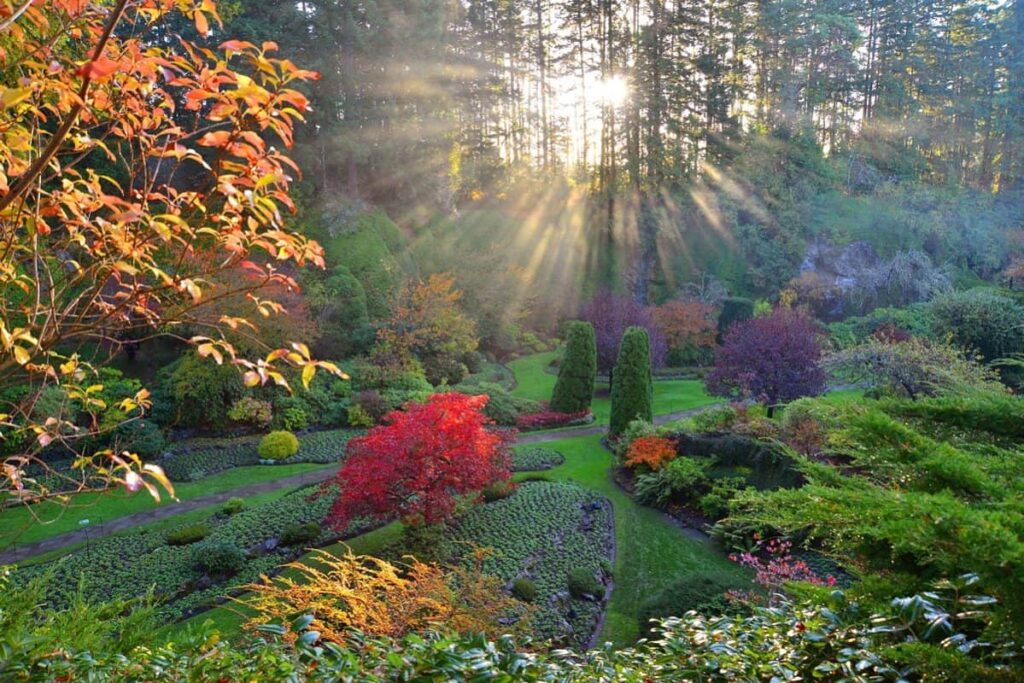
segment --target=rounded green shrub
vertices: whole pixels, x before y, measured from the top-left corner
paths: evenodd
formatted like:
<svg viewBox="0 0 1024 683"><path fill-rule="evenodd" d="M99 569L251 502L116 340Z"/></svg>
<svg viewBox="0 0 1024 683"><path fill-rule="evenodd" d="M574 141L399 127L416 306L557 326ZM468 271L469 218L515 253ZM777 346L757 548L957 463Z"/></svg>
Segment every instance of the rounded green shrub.
<svg viewBox="0 0 1024 683"><path fill-rule="evenodd" d="M290 525L283 530L280 539L280 543L285 546L293 546L312 543L318 539L321 533L321 525L313 520L304 524L294 524Z"/></svg>
<svg viewBox="0 0 1024 683"><path fill-rule="evenodd" d="M193 560L197 566L212 575L232 575L243 569L247 561L247 556L245 552L232 542L224 540L210 540L196 545L193 549Z"/></svg>
<svg viewBox="0 0 1024 683"><path fill-rule="evenodd" d="M237 514L245 509L246 505L245 501L239 497L232 497L223 505L222 511L229 516Z"/></svg>
<svg viewBox="0 0 1024 683"><path fill-rule="evenodd" d="M631 422L638 419L649 422L653 421L653 386L650 356L650 344L647 329L635 326L627 329L622 339L616 364L613 371L611 393L611 415L609 431L610 435L615 437L623 433Z"/></svg>
<svg viewBox="0 0 1024 683"><path fill-rule="evenodd" d="M582 598L589 596L599 600L603 598L605 593L605 586L597 577L593 571L584 567L579 567L569 573L568 580L568 590L573 597Z"/></svg>
<svg viewBox="0 0 1024 683"><path fill-rule="evenodd" d="M567 413L579 413L590 408L593 396L597 370L597 353L594 327L588 322L574 321L567 325L567 338L565 351L559 366L559 372L550 404L551 411Z"/></svg>
<svg viewBox="0 0 1024 683"><path fill-rule="evenodd" d="M485 502L492 502L506 498L514 492L515 488L513 483L509 480L501 480L492 483L483 489L482 495Z"/></svg>
<svg viewBox="0 0 1024 683"><path fill-rule="evenodd" d="M683 617L687 612L694 611L706 616L715 616L735 613L737 609L734 603L729 602L725 597L726 591L744 588L739 582L717 573L705 572L697 572L683 577L671 583L651 597L641 608L640 615L641 626L649 631L651 627L651 620L658 620L670 617Z"/></svg>
<svg viewBox="0 0 1024 683"><path fill-rule="evenodd" d="M511 588L511 592L514 597L524 602L531 602L536 598L537 590L535 583L528 578L521 577L514 580Z"/></svg>
<svg viewBox="0 0 1024 683"><path fill-rule="evenodd" d="M202 540L208 536L211 532L210 527L204 522L200 522L175 529L169 532L165 536L165 540L168 545L177 546L188 545Z"/></svg>
<svg viewBox="0 0 1024 683"><path fill-rule="evenodd" d="M258 453L261 459L268 460L284 460L295 455L299 449L299 442L295 435L290 432L284 431L275 431L268 434L261 439L258 448Z"/></svg>

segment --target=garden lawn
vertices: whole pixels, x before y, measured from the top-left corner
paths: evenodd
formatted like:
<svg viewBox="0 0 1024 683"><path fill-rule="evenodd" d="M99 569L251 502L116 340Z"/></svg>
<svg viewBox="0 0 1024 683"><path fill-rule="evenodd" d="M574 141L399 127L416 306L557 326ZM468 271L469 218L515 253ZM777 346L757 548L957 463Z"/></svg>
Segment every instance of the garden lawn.
<svg viewBox="0 0 1024 683"><path fill-rule="evenodd" d="M645 600L673 580L692 572L705 571L726 573L741 578L750 576L745 570L730 561L709 542L696 539L685 532L673 519L657 510L639 505L611 480L612 454L601 445L599 435L543 443L544 447L560 451L566 458L565 464L538 475L553 481L572 481L598 492L612 502L614 512L616 549L614 585L599 642L610 641L617 646L631 645L640 635L639 610ZM519 479L538 474L522 473L517 475Z"/></svg>
<svg viewBox="0 0 1024 683"><path fill-rule="evenodd" d="M550 401L557 376L545 370L557 356L558 352L546 352L523 357L507 364L515 375L517 384L512 393L516 396L541 401ZM721 400L706 394L702 380L662 380L654 379L654 415L665 415L684 411L716 403ZM609 421L611 404L608 384L598 381L597 392L591 407L597 424L606 425Z"/></svg>
<svg viewBox="0 0 1024 683"><path fill-rule="evenodd" d="M81 520L89 519L89 527L97 527L101 524L122 517L146 511L168 503L166 497L159 505L145 492L129 493L122 489L96 493L87 493L76 496L72 505L64 505L54 502L41 503L30 509L24 506L13 507L0 512L0 549L15 543L27 544L79 529ZM286 465L240 467L193 482L175 484L176 497L183 501L229 491L249 485L288 477L300 473L323 468L322 464L299 463ZM336 464L328 466L336 468Z"/></svg>

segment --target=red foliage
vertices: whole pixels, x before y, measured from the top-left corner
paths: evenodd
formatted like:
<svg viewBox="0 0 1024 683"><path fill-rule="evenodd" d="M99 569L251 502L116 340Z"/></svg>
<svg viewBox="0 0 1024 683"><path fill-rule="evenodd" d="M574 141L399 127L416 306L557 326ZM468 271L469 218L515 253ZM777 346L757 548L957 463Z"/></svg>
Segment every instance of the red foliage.
<svg viewBox="0 0 1024 683"><path fill-rule="evenodd" d="M676 444L671 440L660 437L640 437L633 441L627 452L626 465L630 467L644 465L653 470L657 470L677 457Z"/></svg>
<svg viewBox="0 0 1024 683"><path fill-rule="evenodd" d="M542 429L569 425L578 423L587 419L591 414L590 409L574 413L566 413L548 410L545 403L545 410L536 413L532 413L519 416L516 421L517 428L525 430Z"/></svg>
<svg viewBox="0 0 1024 683"><path fill-rule="evenodd" d="M415 523L435 524L446 520L454 510L457 496L478 493L492 483L510 478L510 459L508 447L515 434L487 429L491 422L482 412L488 396L469 396L453 392L432 395L426 404L410 404L404 412L395 411L385 417L387 424L373 428L368 434L349 442L347 458L336 476L325 486L339 485L341 491L328 516L327 522L336 529L343 530L354 517L367 516L383 520L397 515Z"/></svg>

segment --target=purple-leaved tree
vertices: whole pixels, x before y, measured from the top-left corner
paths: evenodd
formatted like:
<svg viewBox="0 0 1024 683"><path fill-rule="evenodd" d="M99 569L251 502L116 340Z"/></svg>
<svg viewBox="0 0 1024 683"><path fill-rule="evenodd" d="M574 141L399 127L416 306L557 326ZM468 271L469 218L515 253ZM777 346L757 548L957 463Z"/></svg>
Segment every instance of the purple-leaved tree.
<svg viewBox="0 0 1024 683"><path fill-rule="evenodd" d="M628 296L618 295L607 289L602 289L596 296L582 307L579 318L592 324L595 331L597 351L598 369L605 373L612 369L616 361L622 336L629 327L634 326L645 328L649 336L652 367L660 367L664 365L667 354L667 343L656 322L651 309L643 306Z"/></svg>
<svg viewBox="0 0 1024 683"><path fill-rule="evenodd" d="M826 388L826 375L821 366L822 350L819 340L820 330L816 322L804 312L786 308L778 308L770 314L737 323L727 332L723 345L716 354L715 366L707 378L707 390L714 395L740 399L752 399L768 405L770 415L774 405L806 396L820 395Z"/></svg>

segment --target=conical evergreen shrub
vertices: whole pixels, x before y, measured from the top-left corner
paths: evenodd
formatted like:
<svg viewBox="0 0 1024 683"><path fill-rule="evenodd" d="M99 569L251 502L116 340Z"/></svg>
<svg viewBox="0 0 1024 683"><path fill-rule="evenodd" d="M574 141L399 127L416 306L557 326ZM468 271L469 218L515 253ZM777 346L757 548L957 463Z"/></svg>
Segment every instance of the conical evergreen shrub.
<svg viewBox="0 0 1024 683"><path fill-rule="evenodd" d="M595 386L597 367L597 357L595 331L590 323L579 321L573 321L567 324L567 337L566 346L550 405L551 410L566 413L578 413L590 408Z"/></svg>
<svg viewBox="0 0 1024 683"><path fill-rule="evenodd" d="M610 434L613 438L622 433L631 421L638 419L649 421L653 420L653 387L650 357L650 345L647 331L640 327L630 327L623 336L616 364L612 376Z"/></svg>

